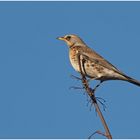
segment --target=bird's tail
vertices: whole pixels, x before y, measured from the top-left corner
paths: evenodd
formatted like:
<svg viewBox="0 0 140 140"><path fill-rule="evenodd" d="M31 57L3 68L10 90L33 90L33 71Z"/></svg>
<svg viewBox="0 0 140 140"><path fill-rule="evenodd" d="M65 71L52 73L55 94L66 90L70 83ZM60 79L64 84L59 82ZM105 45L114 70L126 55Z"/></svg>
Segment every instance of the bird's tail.
<svg viewBox="0 0 140 140"><path fill-rule="evenodd" d="M140 86L140 81L138 81L132 78L125 75L126 79L126 81L127 81L138 86Z"/></svg>

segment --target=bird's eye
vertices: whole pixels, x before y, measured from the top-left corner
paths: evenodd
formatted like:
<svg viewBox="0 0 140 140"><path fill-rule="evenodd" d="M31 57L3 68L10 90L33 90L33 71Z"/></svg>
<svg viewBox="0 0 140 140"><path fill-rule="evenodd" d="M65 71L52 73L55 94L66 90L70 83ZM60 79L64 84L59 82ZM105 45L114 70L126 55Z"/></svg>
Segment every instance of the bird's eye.
<svg viewBox="0 0 140 140"><path fill-rule="evenodd" d="M71 38L71 36L67 36L66 39L67 40L69 41Z"/></svg>

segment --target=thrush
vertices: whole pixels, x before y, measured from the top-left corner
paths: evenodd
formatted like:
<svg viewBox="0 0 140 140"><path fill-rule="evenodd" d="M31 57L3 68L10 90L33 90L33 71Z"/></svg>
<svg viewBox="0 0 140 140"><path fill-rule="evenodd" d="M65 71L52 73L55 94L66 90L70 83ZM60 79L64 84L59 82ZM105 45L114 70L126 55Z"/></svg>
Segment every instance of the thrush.
<svg viewBox="0 0 140 140"><path fill-rule="evenodd" d="M69 48L69 56L71 64L75 70L83 74L87 77L94 80L100 80L100 82L103 82L109 80L121 80L129 82L138 86L140 86L140 82L126 75L114 66L109 62L102 57L102 56L97 53L92 49L87 46L81 38L76 35L70 34L71 35L66 35L62 37L58 37L57 39L65 41ZM81 70L80 68L79 64L80 66L81 64Z"/></svg>

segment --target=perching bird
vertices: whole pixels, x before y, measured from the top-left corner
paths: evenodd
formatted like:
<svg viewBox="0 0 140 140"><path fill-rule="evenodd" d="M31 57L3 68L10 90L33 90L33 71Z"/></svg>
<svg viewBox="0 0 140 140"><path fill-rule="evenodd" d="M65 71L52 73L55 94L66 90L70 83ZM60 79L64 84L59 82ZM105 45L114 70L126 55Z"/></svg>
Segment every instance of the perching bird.
<svg viewBox="0 0 140 140"><path fill-rule="evenodd" d="M63 37L61 37L57 38L57 39L65 41L69 47L69 55L70 61L73 67L76 71L81 72L80 70L79 63L80 61L81 68L83 74L91 79L96 80L100 80L100 82L102 82L108 80L121 80L129 82L134 84L138 86L140 86L140 82L126 75L119 70L109 62L102 57L93 50L87 46L81 38L76 35L72 35L74 34L70 35L66 35ZM79 59L80 57L80 60Z"/></svg>

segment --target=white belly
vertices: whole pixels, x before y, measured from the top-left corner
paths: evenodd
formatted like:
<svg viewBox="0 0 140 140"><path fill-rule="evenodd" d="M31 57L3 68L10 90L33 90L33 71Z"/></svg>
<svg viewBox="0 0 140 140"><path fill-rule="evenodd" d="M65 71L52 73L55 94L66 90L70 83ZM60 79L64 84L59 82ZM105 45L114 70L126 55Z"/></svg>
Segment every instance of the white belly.
<svg viewBox="0 0 140 140"><path fill-rule="evenodd" d="M70 57L70 62L72 66L76 71L80 72L79 69L78 60L76 60Z"/></svg>

